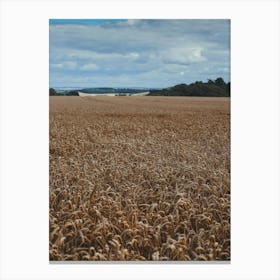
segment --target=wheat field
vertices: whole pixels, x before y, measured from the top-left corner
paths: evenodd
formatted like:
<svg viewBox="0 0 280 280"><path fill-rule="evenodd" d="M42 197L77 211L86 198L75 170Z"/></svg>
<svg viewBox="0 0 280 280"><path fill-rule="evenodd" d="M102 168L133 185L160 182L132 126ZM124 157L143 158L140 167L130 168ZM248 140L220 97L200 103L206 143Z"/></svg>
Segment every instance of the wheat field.
<svg viewBox="0 0 280 280"><path fill-rule="evenodd" d="M148 97L55 97L50 97L49 158L49 257L51 261L204 261L230 260L230 98Z"/></svg>

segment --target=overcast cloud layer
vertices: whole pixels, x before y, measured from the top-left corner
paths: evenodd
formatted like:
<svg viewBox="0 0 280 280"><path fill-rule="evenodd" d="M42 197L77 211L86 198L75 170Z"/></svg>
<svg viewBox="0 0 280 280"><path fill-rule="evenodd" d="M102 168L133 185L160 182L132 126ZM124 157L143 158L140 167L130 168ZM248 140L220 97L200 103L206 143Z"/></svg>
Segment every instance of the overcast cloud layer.
<svg viewBox="0 0 280 280"><path fill-rule="evenodd" d="M179 83L190 83L196 81L205 81L219 77L223 77L226 82L230 80L230 20L225 20L50 20L50 87L163 87L172 86Z"/></svg>

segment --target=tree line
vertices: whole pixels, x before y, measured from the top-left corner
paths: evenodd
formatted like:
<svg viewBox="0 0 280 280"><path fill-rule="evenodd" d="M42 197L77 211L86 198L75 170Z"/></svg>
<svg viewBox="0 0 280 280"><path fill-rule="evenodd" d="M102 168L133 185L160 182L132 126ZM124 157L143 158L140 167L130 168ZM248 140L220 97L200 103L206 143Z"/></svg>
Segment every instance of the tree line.
<svg viewBox="0 0 280 280"><path fill-rule="evenodd" d="M147 95L154 96L195 96L218 97L229 97L230 95L230 82L226 83L224 82L223 78L220 77L214 80L208 79L208 81L207 82L197 81L188 85L186 84L179 84L172 87L167 88L159 90L151 90L149 94Z"/></svg>

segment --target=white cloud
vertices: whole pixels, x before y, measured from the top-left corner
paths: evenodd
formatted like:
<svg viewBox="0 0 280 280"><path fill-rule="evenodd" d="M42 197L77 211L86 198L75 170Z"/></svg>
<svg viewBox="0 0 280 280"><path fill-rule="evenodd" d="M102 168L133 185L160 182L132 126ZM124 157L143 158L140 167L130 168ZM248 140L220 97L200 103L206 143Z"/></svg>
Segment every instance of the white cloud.
<svg viewBox="0 0 280 280"><path fill-rule="evenodd" d="M63 68L63 64L62 63L54 64L56 63L50 65L52 66L50 67L55 68L61 68L59 69Z"/></svg>
<svg viewBox="0 0 280 280"><path fill-rule="evenodd" d="M142 21L138 19L129 19L125 22L123 23L125 23L129 26L133 26L138 24Z"/></svg>
<svg viewBox="0 0 280 280"><path fill-rule="evenodd" d="M63 68L67 69L68 70L72 70L76 69L77 63L76 61L67 61L63 63Z"/></svg>
<svg viewBox="0 0 280 280"><path fill-rule="evenodd" d="M178 47L174 47L176 48L171 48L162 52L161 55L162 59L166 62L171 63L186 64L190 63L206 61L207 59L202 54L202 48L196 47L198 48Z"/></svg>
<svg viewBox="0 0 280 280"><path fill-rule="evenodd" d="M77 66L77 62L75 61L62 61L59 63L52 63L50 64L51 68L65 70L75 70Z"/></svg>
<svg viewBox="0 0 280 280"><path fill-rule="evenodd" d="M91 63L83 65L80 69L83 71L89 71L93 70L94 71L99 69L98 65L97 65L93 63Z"/></svg>
<svg viewBox="0 0 280 280"><path fill-rule="evenodd" d="M133 52L132 52L128 54L129 57L134 58L139 58L139 53Z"/></svg>

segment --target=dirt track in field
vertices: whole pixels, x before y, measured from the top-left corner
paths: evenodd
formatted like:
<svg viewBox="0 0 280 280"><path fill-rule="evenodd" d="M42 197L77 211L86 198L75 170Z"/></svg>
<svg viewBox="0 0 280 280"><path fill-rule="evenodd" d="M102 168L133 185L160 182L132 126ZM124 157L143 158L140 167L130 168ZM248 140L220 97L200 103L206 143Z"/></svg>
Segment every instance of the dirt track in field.
<svg viewBox="0 0 280 280"><path fill-rule="evenodd" d="M50 260L230 260L230 98L146 97L50 97Z"/></svg>

